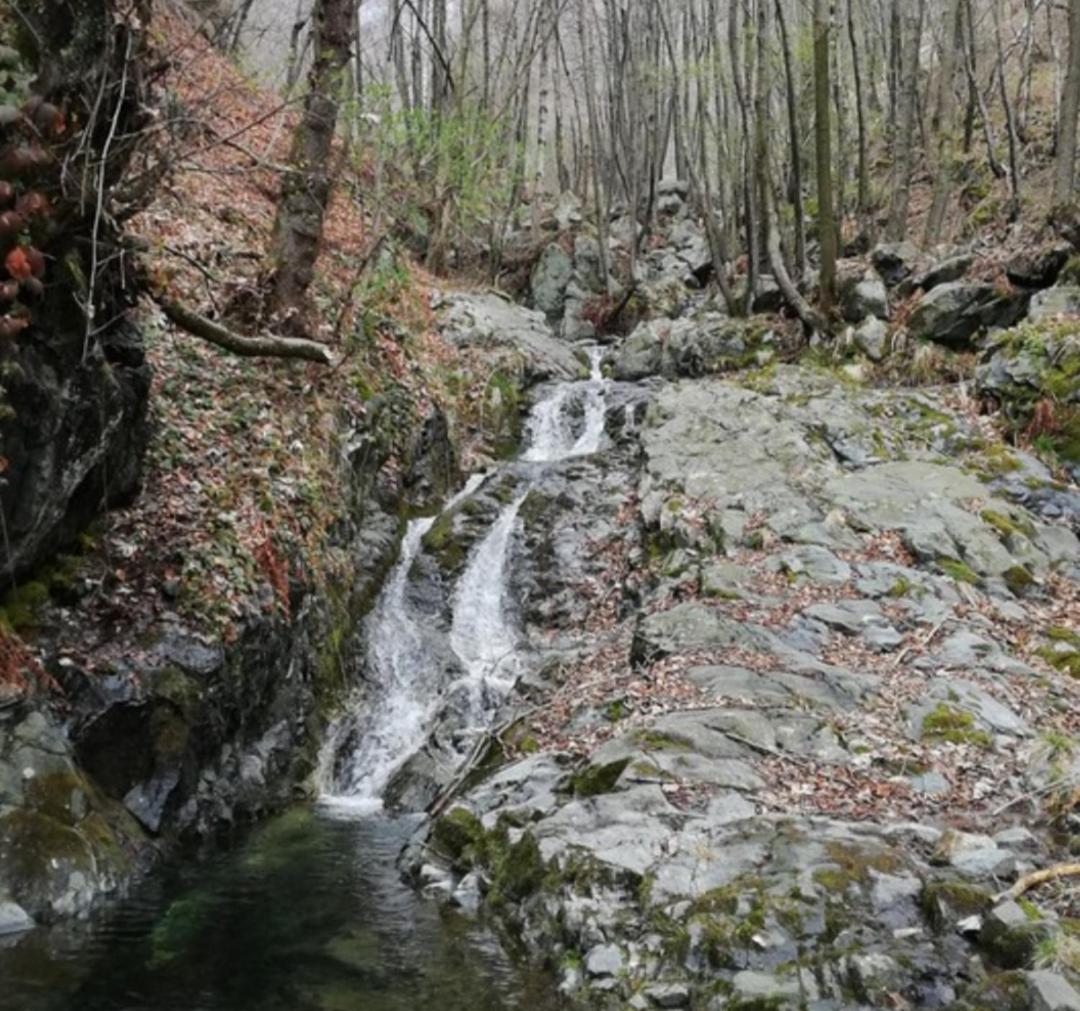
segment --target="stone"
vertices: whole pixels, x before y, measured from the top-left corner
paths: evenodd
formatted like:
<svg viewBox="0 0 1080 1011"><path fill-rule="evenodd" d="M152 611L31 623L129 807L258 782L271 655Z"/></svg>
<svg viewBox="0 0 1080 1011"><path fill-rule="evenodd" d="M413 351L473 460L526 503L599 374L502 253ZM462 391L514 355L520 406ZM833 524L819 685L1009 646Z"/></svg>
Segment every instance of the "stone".
<svg viewBox="0 0 1080 1011"><path fill-rule="evenodd" d="M1080 315L1080 286L1065 286L1051 288L1037 293L1032 297L1027 319L1033 322L1041 322L1062 317L1072 317Z"/></svg>
<svg viewBox="0 0 1080 1011"><path fill-rule="evenodd" d="M647 985L642 992L655 1006L662 1008L679 1008L688 1006L690 1002L690 989L683 983L655 983Z"/></svg>
<svg viewBox="0 0 1080 1011"><path fill-rule="evenodd" d="M853 572L851 566L830 551L820 546L808 545L789 550L780 556L780 563L784 570L794 575L804 577L810 582L833 586L841 586L852 580Z"/></svg>
<svg viewBox="0 0 1080 1011"><path fill-rule="evenodd" d="M920 260L920 253L913 243L909 242L879 244L871 253L871 262L886 285L892 287L909 278L915 271Z"/></svg>
<svg viewBox="0 0 1080 1011"><path fill-rule="evenodd" d="M947 259L914 276L909 283L911 290L921 289L926 293L943 284L957 281L963 278L974 263L974 258L973 254L963 253Z"/></svg>
<svg viewBox="0 0 1080 1011"><path fill-rule="evenodd" d="M18 904L10 900L0 899L0 936L19 933L32 929L36 926L34 919Z"/></svg>
<svg viewBox="0 0 1080 1011"><path fill-rule="evenodd" d="M585 956L585 970L590 977L616 976L622 971L625 961L623 952L617 945L606 944L592 948Z"/></svg>
<svg viewBox="0 0 1080 1011"><path fill-rule="evenodd" d="M567 287L573 275L574 266L571 258L559 244L553 242L544 251L533 270L530 282L531 302L534 308L544 313L548 320L553 322L561 318L565 307Z"/></svg>
<svg viewBox="0 0 1080 1011"><path fill-rule="evenodd" d="M1018 253L1010 259L1006 265L1006 275L1012 283L1021 287L1040 289L1048 288L1055 283L1072 252L1071 246L1067 243L1059 242L1038 250Z"/></svg>
<svg viewBox="0 0 1080 1011"><path fill-rule="evenodd" d="M934 288L917 303L909 321L909 330L915 338L942 344L952 348L963 349L969 347L972 338L990 326L1009 326L1022 319L1027 308L1026 298L1019 296L1002 296L992 285L976 283L952 282Z"/></svg>
<svg viewBox="0 0 1080 1011"><path fill-rule="evenodd" d="M1080 993L1060 974L1047 970L1037 970L1025 973L1031 1007L1035 1011L1080 1011Z"/></svg>
<svg viewBox="0 0 1080 1011"><path fill-rule="evenodd" d="M870 317L885 321L889 316L888 294L884 282L878 277L865 277L852 284L841 293L841 307L844 318L851 323L859 323Z"/></svg>
<svg viewBox="0 0 1080 1011"><path fill-rule="evenodd" d="M865 320L854 330L853 339L856 346L874 362L880 362L888 356L890 349L889 331L884 321L874 316Z"/></svg>
<svg viewBox="0 0 1080 1011"><path fill-rule="evenodd" d="M908 777L908 783L915 792L930 796L946 796L951 792L952 788L948 780L941 774L935 771L934 771Z"/></svg>
<svg viewBox="0 0 1080 1011"><path fill-rule="evenodd" d="M520 352L524 358L527 375L535 381L550 379L574 379L580 374L582 368L572 349L555 338L542 313L520 307L496 294L486 293L455 293L433 298L432 308L436 311L439 330L450 343L458 347L505 348Z"/></svg>

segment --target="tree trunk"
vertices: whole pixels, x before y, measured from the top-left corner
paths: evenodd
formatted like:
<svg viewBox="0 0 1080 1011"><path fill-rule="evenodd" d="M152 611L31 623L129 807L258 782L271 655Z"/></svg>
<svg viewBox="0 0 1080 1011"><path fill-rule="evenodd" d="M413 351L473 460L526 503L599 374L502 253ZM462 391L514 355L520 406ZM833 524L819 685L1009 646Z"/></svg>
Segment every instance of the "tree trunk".
<svg viewBox="0 0 1080 1011"><path fill-rule="evenodd" d="M1067 72L1061 100L1054 181L1053 200L1056 205L1071 201L1073 193L1077 131L1077 118L1080 111L1080 0L1069 0L1069 32Z"/></svg>
<svg viewBox="0 0 1080 1011"><path fill-rule="evenodd" d="M792 178L791 183L791 201L794 214L795 232L795 261L797 273L800 279L805 275L807 266L805 217L803 203L802 155L799 131L797 95L788 29L783 0L776 0L776 12L781 41L785 74L786 100Z"/></svg>
<svg viewBox="0 0 1080 1011"><path fill-rule="evenodd" d="M905 0L905 16L901 34L901 80L897 114L898 118L892 187L892 199L887 234L890 241L902 241L907 233L911 176L914 162L914 149L917 112L917 95L923 15L925 0Z"/></svg>
<svg viewBox="0 0 1080 1011"><path fill-rule="evenodd" d="M835 300L838 240L833 198L832 148L830 113L830 13L828 0L814 0L813 21L816 165L818 202L818 227L821 252L820 295L823 310L828 313Z"/></svg>
<svg viewBox="0 0 1080 1011"><path fill-rule="evenodd" d="M300 310L312 279L322 240L324 216L331 194L330 158L339 110L340 94L349 60L354 28L353 0L318 0L313 13L314 57L309 76L309 89L302 116L293 136L289 170L283 178L272 243L271 311L278 313L295 313Z"/></svg>
<svg viewBox="0 0 1080 1011"><path fill-rule="evenodd" d="M936 149L934 161L935 176L932 203L924 234L924 245L931 246L940 241L950 194L955 153L955 115L956 103L953 84L960 27L960 0L948 0L943 21L938 100L931 132L936 132Z"/></svg>

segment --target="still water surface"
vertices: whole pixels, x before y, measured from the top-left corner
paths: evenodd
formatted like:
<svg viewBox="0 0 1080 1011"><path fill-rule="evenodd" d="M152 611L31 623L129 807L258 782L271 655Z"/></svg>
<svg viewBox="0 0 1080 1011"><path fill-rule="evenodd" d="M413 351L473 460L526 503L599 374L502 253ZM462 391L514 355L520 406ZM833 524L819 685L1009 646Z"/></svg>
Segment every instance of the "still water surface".
<svg viewBox="0 0 1080 1011"><path fill-rule="evenodd" d="M240 848L205 863L182 865L155 876L135 897L88 924L36 931L14 938L0 938L0 1010L5 1011L478 1011L551 1010L556 1006L544 981L515 970L492 937L477 925L439 911L400 881L394 862L415 823L378 816L345 820L323 809L297 809L263 827Z"/></svg>

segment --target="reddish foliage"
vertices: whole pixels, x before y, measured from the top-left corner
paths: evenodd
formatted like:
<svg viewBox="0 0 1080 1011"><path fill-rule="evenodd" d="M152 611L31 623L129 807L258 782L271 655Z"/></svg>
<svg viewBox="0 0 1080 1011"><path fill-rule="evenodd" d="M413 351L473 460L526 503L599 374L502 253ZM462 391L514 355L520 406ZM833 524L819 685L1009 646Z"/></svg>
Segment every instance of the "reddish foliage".
<svg viewBox="0 0 1080 1011"><path fill-rule="evenodd" d="M1028 440L1032 440L1042 435L1053 435L1060 432L1061 426L1056 414L1054 401L1044 397L1035 404L1032 420L1025 431L1025 435Z"/></svg>
<svg viewBox="0 0 1080 1011"><path fill-rule="evenodd" d="M256 564L272 587L283 614L288 617L290 613L288 563L276 548L270 533L266 532L262 539L256 546L253 553Z"/></svg>

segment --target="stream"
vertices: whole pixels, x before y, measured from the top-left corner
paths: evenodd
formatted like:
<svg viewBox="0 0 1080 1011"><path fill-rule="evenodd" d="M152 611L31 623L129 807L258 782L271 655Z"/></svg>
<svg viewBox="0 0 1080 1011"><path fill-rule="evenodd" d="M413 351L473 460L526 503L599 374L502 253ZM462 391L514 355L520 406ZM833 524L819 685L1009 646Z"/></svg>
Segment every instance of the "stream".
<svg viewBox="0 0 1080 1011"><path fill-rule="evenodd" d="M425 742L451 699L466 731L455 738L456 762L464 762L476 737L493 724L522 670L524 648L508 586L519 512L530 485L555 463L596 452L603 447L606 404L600 350L595 350L589 380L553 385L532 410L526 426L526 447L515 464L527 477L476 543L452 592L448 642L438 643L410 598L410 575L436 517L412 520L402 541L400 557L366 623L366 667L354 698L327 736L320 765L318 803L291 811L256 830L241 847L205 862L177 864L157 872L129 898L101 910L89 920L0 939L0 1011L388 1011L438 1008L444 1011L555 1007L550 980L534 978L513 964L481 924L439 909L403 883L395 861L419 823L422 815L384 813L382 791ZM452 509L500 473L475 476L445 508ZM436 644L455 657L453 677L438 679Z"/></svg>

